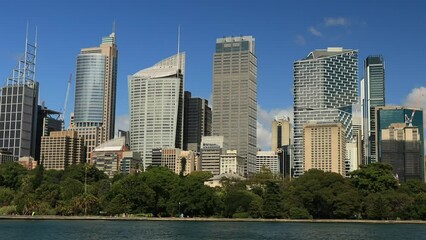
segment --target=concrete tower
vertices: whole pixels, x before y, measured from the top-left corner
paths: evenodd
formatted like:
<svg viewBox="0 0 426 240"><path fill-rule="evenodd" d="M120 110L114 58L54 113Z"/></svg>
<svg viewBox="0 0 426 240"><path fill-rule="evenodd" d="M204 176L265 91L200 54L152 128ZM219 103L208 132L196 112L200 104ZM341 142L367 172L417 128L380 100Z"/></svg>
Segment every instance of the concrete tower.
<svg viewBox="0 0 426 240"><path fill-rule="evenodd" d="M257 137L256 138L257 116L257 59L255 53L255 39L251 36L242 36L240 37L229 37L217 39L213 65L213 102L212 107L213 113L212 130L214 136L224 136L227 141L229 149L237 150L238 155L242 156L246 162L244 170L247 175L255 173L256 169Z"/></svg>

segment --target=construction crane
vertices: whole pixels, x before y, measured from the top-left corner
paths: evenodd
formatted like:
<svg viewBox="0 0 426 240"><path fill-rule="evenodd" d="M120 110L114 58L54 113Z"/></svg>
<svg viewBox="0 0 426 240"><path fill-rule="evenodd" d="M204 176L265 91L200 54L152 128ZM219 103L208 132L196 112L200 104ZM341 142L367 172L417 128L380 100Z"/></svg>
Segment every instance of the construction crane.
<svg viewBox="0 0 426 240"><path fill-rule="evenodd" d="M417 109L415 108L414 108L410 117L407 116L407 114L405 114L405 123L408 124L409 127L413 127L413 123L412 125L413 119ZM415 106L416 107L420 106L419 105L420 100L423 99L424 95L424 94L425 93L421 92L421 97L417 98L417 100ZM420 89L420 91L424 90L422 89Z"/></svg>
<svg viewBox="0 0 426 240"><path fill-rule="evenodd" d="M68 81L66 93L65 100L62 113L60 119L61 120L63 125L62 126L62 130L66 129L65 128L65 119L64 121L66 113L67 105L69 94L72 78L72 73L70 73L69 79Z"/></svg>

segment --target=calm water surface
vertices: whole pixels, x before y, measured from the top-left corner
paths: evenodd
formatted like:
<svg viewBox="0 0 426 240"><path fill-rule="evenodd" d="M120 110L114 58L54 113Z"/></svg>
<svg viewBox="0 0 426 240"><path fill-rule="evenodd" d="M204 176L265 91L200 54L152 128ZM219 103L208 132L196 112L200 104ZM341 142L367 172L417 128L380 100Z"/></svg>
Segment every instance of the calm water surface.
<svg viewBox="0 0 426 240"><path fill-rule="evenodd" d="M384 239L388 240L397 239L426 239L426 225L418 224L373 224L351 223L288 223L254 222L192 222L170 221L105 221L97 220L83 221L19 220L0 220L0 239L11 239L15 240L28 239L58 240L69 239L78 239L99 240L112 239L116 240L125 239L238 239L322 239L330 240L339 239Z"/></svg>

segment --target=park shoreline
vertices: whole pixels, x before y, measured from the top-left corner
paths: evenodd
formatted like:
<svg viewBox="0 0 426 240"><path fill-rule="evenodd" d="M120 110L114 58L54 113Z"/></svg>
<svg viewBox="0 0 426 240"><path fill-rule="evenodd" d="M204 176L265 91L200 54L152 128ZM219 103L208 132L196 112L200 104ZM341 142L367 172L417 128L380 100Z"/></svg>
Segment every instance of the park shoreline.
<svg viewBox="0 0 426 240"><path fill-rule="evenodd" d="M199 217L191 218L153 217L121 217L99 216L67 216L45 215L37 215L33 216L21 215L4 215L0 217L0 221L3 220L82 220L86 221L91 220L116 221L175 221L210 222L270 222L293 223L359 223L382 224L426 224L426 221L418 220L361 220L339 219L266 219L244 218L207 218Z"/></svg>

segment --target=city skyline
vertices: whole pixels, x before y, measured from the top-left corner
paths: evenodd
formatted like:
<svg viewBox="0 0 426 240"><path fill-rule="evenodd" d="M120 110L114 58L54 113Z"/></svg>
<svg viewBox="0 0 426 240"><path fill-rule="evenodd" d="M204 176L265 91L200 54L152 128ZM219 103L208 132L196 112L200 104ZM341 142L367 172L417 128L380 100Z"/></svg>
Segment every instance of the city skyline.
<svg viewBox="0 0 426 240"><path fill-rule="evenodd" d="M6 80L16 62L16 56L21 55L24 42L26 21L30 21L30 32L36 24L39 30L39 43L37 79L40 83L40 101L45 99L48 109L61 110L69 73L75 73L75 58L82 47L98 45L99 37L110 33L112 22L116 20L118 33L117 44L120 48L120 60L118 68L117 105L117 119L128 120L127 76L144 67L176 52L175 40L177 33L177 25L181 23L182 33L182 49L188 53L186 89L194 95L211 100L212 62L213 42L220 36L245 34L255 36L258 43L257 52L259 60L258 109L258 145L264 149L270 142L270 125L275 114L284 113L291 114L292 102L292 62L303 57L310 51L331 46L338 46L360 50L359 62L363 61L368 55L382 54L386 60L386 97L388 105L406 105L424 108L425 100L421 101L420 106L416 106L415 96L419 88L424 86L425 73L421 71L426 62L417 52L425 52L425 45L420 43L425 39L425 33L416 30L425 19L420 10L425 3L413 0L411 4L387 3L383 5L375 2L346 2L342 5L337 1L327 1L327 9L314 2L308 8L306 3L269 3L253 1L246 6L241 6L238 1L230 2L229 7L220 13L221 19L210 9L216 9L225 2L201 3L186 1L181 4L169 3L177 7L165 11L180 10L184 13L179 19L166 17L158 21L149 21L160 12L161 4L145 3L142 7L153 9L141 20L135 21L135 17L130 17L141 4L129 2L125 3L109 1L105 7L110 10L115 9L114 13L97 13L97 18L85 15L94 3L88 3L88 9L78 9L82 2L60 4L26 3L24 8L35 8L24 18L14 10L22 8L13 7L23 3L19 2L9 3L10 9L0 17L4 23L14 23L2 25L3 31L8 33L9 38L4 38L0 50L0 77ZM238 19L237 6L256 17ZM309 14L309 18L293 21L301 12ZM74 95L70 96L68 108L70 114ZM343 7L352 9L354 13L342 12ZM83 21L71 21L76 15ZM139 32L151 36L143 39ZM381 18L376 18L376 11L380 11ZM358 79L361 80L362 70L359 69ZM74 92L75 80L70 93ZM392 10L398 10L395 17ZM276 101L276 95L283 97ZM65 118L68 126L69 116ZM197 18L202 19L195 24ZM232 25L227 23L233 19ZM161 28L168 30L159 32ZM198 34L202 29L204 34Z"/></svg>

